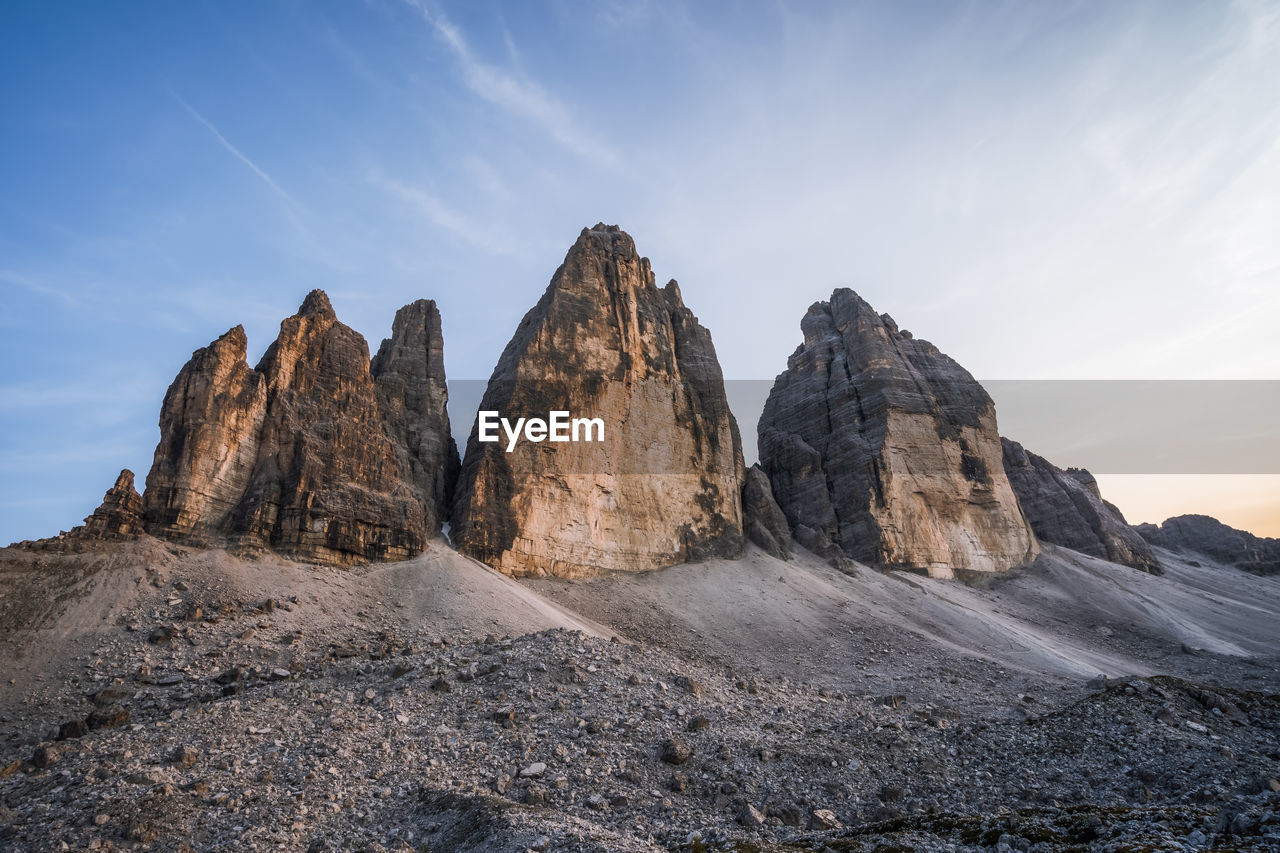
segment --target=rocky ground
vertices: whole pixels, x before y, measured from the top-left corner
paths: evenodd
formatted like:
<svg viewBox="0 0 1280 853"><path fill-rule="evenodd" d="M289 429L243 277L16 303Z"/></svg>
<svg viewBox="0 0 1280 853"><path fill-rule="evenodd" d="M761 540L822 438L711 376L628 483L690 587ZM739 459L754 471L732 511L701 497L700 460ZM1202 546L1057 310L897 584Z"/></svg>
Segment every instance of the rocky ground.
<svg viewBox="0 0 1280 853"><path fill-rule="evenodd" d="M6 687L0 702L0 847L7 849L268 850L1079 850L1280 849L1280 700L1276 657L1174 649L1179 677L1151 674L1104 679L1031 669L1009 659L922 645L921 635L901 628L895 649L883 623L870 624L866 638L843 631L823 642L802 631L793 645L779 638L773 662L694 637L673 606L640 594L630 615L589 593L606 579L543 589L451 561L446 549L400 567L346 570L171 549L147 542L74 555L0 554ZM1010 614L1030 605L1014 582L1004 593L945 586L956 608L989 598ZM801 570L790 563L786 595L761 609L791 615L819 589L797 590ZM1135 655L1155 639L1137 626L1106 653ZM737 568L752 596L751 565L769 577L789 570L757 554ZM675 627L666 637L639 615L667 607ZM825 664L786 666L806 643ZM719 605L706 599L689 604L719 627ZM688 600L701 581L670 579ZM877 575L858 580L869 597L884 579ZM464 587L480 597L449 611ZM626 630L611 631L599 618L611 614ZM484 602L507 620L495 626Z"/></svg>

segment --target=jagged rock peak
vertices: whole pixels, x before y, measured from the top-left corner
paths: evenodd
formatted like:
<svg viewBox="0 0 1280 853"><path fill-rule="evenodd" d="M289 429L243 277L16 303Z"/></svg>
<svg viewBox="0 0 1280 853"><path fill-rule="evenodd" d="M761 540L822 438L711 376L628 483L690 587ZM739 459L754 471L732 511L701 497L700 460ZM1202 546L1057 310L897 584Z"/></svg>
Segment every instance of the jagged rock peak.
<svg viewBox="0 0 1280 853"><path fill-rule="evenodd" d="M84 538L109 540L133 538L145 532L142 518L143 502L134 485L134 473L128 469L122 469L113 486L105 493L102 503L85 521L84 525L73 532Z"/></svg>
<svg viewBox="0 0 1280 853"><path fill-rule="evenodd" d="M598 569L649 570L703 557L741 554L741 445L710 334L684 305L677 286L658 289L647 259L638 256L632 238L618 227L601 224L582 231L537 304L524 317L491 376L480 408L507 417L547 417L551 410L569 411L573 417L600 418L604 425L604 441L558 443L518 442L509 453L501 444L480 442L474 428L463 461L451 531L461 550L509 574L585 575Z"/></svg>
<svg viewBox="0 0 1280 853"><path fill-rule="evenodd" d="M814 302L801 321L804 343L789 357L787 369L775 380L758 427L761 464L798 543L838 562L842 556L878 565L919 569L944 578L961 571L1001 571L1030 561L1039 548L1004 474L994 406L989 396L967 371L932 345L909 335L848 288L839 288L828 301Z"/></svg>
<svg viewBox="0 0 1280 853"><path fill-rule="evenodd" d="M1151 573L1160 574L1162 570L1151 547L1126 521L1118 508L1102 499L1096 479L1087 470L1078 468L1061 469L1039 456L1024 449L1018 442L1002 437L1004 468L1024 513L1037 537L1042 541L1062 546Z"/></svg>
<svg viewBox="0 0 1280 853"><path fill-rule="evenodd" d="M297 316L320 315L336 319L336 314L326 293L320 289L314 289L307 294L297 313Z"/></svg>
<svg viewBox="0 0 1280 853"><path fill-rule="evenodd" d="M379 363L377 380L364 338L339 321L324 291L309 292L296 314L287 318L255 369L245 362L247 342L242 328L237 326L192 356L169 389L161 409L161 435L143 499L147 527L157 535L194 543L265 547L317 561L340 563L403 558L418 553L439 528L449 490L437 480L448 481L458 462L448 431L439 318L433 303L421 302L401 310L388 355Z"/></svg>

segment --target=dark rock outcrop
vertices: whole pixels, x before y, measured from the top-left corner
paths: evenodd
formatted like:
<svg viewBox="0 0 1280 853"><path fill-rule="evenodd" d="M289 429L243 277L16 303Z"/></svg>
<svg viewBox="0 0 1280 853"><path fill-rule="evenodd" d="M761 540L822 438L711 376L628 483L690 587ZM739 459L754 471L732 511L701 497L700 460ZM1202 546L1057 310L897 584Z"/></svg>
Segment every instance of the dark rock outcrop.
<svg viewBox="0 0 1280 853"><path fill-rule="evenodd" d="M361 335L338 321L325 293L311 291L297 314L282 322L279 336L252 370L245 361L247 339L239 326L194 354L167 392L160 416L161 436L143 499L148 530L156 535L196 543L268 547L304 558L334 563L403 558L420 552L439 529L456 456L449 434L438 314L433 303L420 301L399 311L394 331L371 368L368 347Z"/></svg>
<svg viewBox="0 0 1280 853"><path fill-rule="evenodd" d="M1043 458L1026 450L1017 442L1002 437L1004 468L1022 509L1036 536L1041 540L1155 574L1162 573L1159 564L1150 546L1125 520L1119 509L1102 498L1095 478L1086 470L1077 468L1059 469Z"/></svg>
<svg viewBox="0 0 1280 853"><path fill-rule="evenodd" d="M1030 561L1039 549L1004 473L993 402L969 373L930 344L900 330L889 315L879 315L850 289L837 289L829 302L814 303L801 323L805 339L774 383L758 427L761 464L798 543L823 555L848 557L875 565L923 570L938 577L953 577L956 571L1001 571Z"/></svg>
<svg viewBox="0 0 1280 853"><path fill-rule="evenodd" d="M480 407L514 421L519 417L547 418L552 410L603 421L603 440L561 442L518 440L509 453L505 434L498 443L480 442L473 427L462 466L451 533L460 550L512 575L579 576L601 569L643 571L714 556L737 556L744 547L741 531L742 449L710 335L684 305L676 282L657 288L648 260L638 255L631 237L614 226L598 225L582 231L536 306L527 313L495 367Z"/></svg>
<svg viewBox="0 0 1280 853"><path fill-rule="evenodd" d="M1214 561L1230 565L1255 574L1264 575L1280 574L1280 539L1259 537L1251 533L1233 528L1209 516L1189 514L1167 519L1160 525L1146 523L1137 525L1135 529L1145 540L1153 545L1175 551L1202 555Z"/></svg>
<svg viewBox="0 0 1280 853"><path fill-rule="evenodd" d="M775 557L789 560L792 556L790 528L786 517L776 502L768 476L757 463L746 470L742 492L743 529L747 539Z"/></svg>

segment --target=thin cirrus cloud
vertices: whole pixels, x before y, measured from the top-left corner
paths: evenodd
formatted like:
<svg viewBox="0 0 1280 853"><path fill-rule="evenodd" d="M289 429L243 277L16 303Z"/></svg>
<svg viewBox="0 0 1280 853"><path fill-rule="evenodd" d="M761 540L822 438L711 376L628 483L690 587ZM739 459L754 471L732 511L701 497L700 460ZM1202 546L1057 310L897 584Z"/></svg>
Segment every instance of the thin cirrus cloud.
<svg viewBox="0 0 1280 853"><path fill-rule="evenodd" d="M480 60L463 34L442 12L419 0L404 0L420 14L450 51L466 85L474 94L508 113L534 124L561 146L598 165L609 165L618 161L619 157L608 145L580 127L569 108L560 100L537 83Z"/></svg>
<svg viewBox="0 0 1280 853"><path fill-rule="evenodd" d="M195 119L202 124L227 151L260 178L294 213L303 209L302 205L269 174L229 141L218 128L198 110L177 93L169 89L169 94Z"/></svg>

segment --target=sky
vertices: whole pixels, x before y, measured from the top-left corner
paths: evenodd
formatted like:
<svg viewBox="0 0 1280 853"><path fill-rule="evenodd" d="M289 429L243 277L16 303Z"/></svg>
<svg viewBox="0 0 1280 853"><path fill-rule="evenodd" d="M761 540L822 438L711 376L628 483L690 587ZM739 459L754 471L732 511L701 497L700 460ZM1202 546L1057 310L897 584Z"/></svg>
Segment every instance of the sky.
<svg viewBox="0 0 1280 853"><path fill-rule="evenodd" d="M1280 4L1256 2L518 2L407 0L84 4L17 0L0 4L0 542L51 535L88 515L123 466L145 477L157 439L162 394L189 354L237 323L246 326L252 364L312 287L327 290L341 319L378 345L400 304L428 297L441 306L450 379L486 379L522 314L534 304L581 228L603 220L629 230L661 281L678 278L687 304L711 331L727 378L769 380L784 368L808 305L847 285L983 379L1280 379ZM1265 535L1280 535L1279 471L1249 477L1101 476L1102 489L1136 522L1202 511Z"/></svg>

